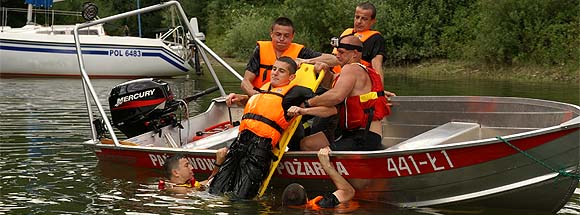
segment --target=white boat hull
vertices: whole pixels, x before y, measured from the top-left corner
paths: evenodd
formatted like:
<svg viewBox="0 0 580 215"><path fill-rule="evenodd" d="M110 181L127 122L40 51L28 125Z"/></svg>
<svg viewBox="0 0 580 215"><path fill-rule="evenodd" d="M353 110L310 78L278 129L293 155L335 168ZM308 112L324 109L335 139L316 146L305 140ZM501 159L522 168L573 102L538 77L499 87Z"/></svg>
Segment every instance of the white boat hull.
<svg viewBox="0 0 580 215"><path fill-rule="evenodd" d="M186 74L191 68L184 58L179 56L160 40L154 39L131 37L85 35L80 37L87 73L92 77L166 77ZM72 35L49 35L0 32L0 75L5 76L80 76L78 63Z"/></svg>

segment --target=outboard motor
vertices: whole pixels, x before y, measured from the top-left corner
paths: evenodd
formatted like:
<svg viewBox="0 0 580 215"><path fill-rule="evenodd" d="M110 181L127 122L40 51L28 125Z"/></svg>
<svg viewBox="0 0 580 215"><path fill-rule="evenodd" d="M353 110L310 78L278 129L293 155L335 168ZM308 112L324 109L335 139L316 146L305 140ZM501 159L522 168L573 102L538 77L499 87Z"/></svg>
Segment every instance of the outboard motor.
<svg viewBox="0 0 580 215"><path fill-rule="evenodd" d="M109 105L112 117L113 125L129 138L135 136L172 124L177 125L176 115L172 112L176 111L181 102L174 100L174 95L169 87L168 83L158 79L148 78L143 78L122 83L113 88L110 94L109 101Z"/></svg>

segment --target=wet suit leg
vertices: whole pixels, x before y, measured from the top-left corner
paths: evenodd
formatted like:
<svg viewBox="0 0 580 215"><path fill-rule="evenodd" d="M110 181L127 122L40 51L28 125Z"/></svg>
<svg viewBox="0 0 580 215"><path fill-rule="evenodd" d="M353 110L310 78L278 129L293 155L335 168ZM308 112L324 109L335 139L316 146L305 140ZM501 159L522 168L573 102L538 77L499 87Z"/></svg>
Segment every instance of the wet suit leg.
<svg viewBox="0 0 580 215"><path fill-rule="evenodd" d="M238 172L234 181L235 185L233 191L236 196L243 199L253 199L258 193L259 189L268 173L272 160L272 150L271 139L262 138L254 135L248 140L249 145L248 148L247 155L240 160Z"/></svg>
<svg viewBox="0 0 580 215"><path fill-rule="evenodd" d="M231 192L238 198L246 199L250 199L256 196L263 181L269 170L272 158L272 147L270 139L262 138L248 131L242 131L237 141L232 145L224 163L210 185L209 192L213 194L221 194Z"/></svg>
<svg viewBox="0 0 580 215"><path fill-rule="evenodd" d="M237 168L238 170L240 161L247 147L243 144L239 143L239 136L230 147L229 151L226 156L225 160L218 172L214 177L211 183L209 188L209 192L216 195L221 194L232 191L234 186L234 180Z"/></svg>

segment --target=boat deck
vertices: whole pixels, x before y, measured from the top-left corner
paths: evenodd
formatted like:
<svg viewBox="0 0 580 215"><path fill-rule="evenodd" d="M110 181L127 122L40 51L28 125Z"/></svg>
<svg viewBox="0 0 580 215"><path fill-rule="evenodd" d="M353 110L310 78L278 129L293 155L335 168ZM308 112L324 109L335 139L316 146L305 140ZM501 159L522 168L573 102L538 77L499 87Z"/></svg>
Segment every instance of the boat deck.
<svg viewBox="0 0 580 215"><path fill-rule="evenodd" d="M395 97L393 100L392 113L383 124L383 144L385 148L400 148L402 143L407 148L412 145L416 147L453 143L491 138L530 131L559 125L569 120L579 116L579 114L562 103L529 99L513 98L473 97L473 99L464 97L448 97L444 100L431 101L418 97ZM437 133L449 135L445 139L433 140L438 138ZM478 124L477 128L471 128L470 124ZM457 127L468 129L468 131Z"/></svg>

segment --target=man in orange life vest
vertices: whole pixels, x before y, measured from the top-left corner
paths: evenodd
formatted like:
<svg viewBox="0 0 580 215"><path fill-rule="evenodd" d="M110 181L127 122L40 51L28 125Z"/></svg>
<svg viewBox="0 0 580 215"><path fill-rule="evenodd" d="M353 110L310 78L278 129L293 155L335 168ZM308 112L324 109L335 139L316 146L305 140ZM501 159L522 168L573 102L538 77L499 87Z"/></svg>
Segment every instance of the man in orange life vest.
<svg viewBox="0 0 580 215"><path fill-rule="evenodd" d="M360 64L363 46L361 41L356 37L352 35L348 35L343 37L335 44L338 52L337 57L342 67L341 73L337 75L333 88L319 96L314 97L304 102L304 107L329 106L337 105L339 116L339 125L343 135L335 142L331 139L324 132L319 132L306 137L301 141L301 150L317 150L329 145L331 149L336 150L361 151L382 149L382 129L381 120L390 113L382 83L378 74L373 69Z"/></svg>
<svg viewBox="0 0 580 215"><path fill-rule="evenodd" d="M282 204L285 206L300 206L305 205L309 209L316 210L320 208L334 208L351 200L355 194L355 190L349 182L338 173L330 163L329 154L331 150L328 146L319 150L318 155L319 161L325 172L332 180L337 189L337 190L332 193L327 194L323 196L318 196L309 201L305 189L301 185L294 183L287 186L282 195Z"/></svg>
<svg viewBox="0 0 580 215"><path fill-rule="evenodd" d="M293 59L301 58L305 59L316 58L320 61L331 64L331 65L336 63L336 58L329 54L322 54L307 48L303 45L292 42L295 33L293 23L289 18L283 17L279 17L271 25L270 33L271 41L258 41L253 54L247 65L241 85L241 87L245 94L250 95L250 96L258 93L258 89L262 87L262 85L270 81L270 72L275 61L275 60L281 56L287 56Z"/></svg>
<svg viewBox="0 0 580 215"><path fill-rule="evenodd" d="M346 29L341 35L341 37L353 35L363 42L362 55L360 63L361 63L367 67L371 67L379 74L381 83L383 83L383 63L385 56L385 41L380 32L372 30L370 29L376 22L376 7L371 3L365 2L357 5L355 10L353 28ZM329 139L331 143L335 137L334 130L334 125L337 121L336 117L331 117L327 118L314 118L314 122L311 126L310 130L311 134L323 132L328 140ZM333 68L333 72L340 73L341 69L341 65L332 64L328 62L322 62ZM302 61L311 64L320 63L319 59L317 58ZM384 91L384 95L389 97L397 95L395 93L388 91ZM307 148L300 148L303 150L315 150L319 147L313 148ZM329 86L325 80L321 86ZM333 54L337 55L337 49L333 49Z"/></svg>
<svg viewBox="0 0 580 215"><path fill-rule="evenodd" d="M232 192L236 198L250 199L256 196L261 185L268 173L273 156L272 149L277 145L283 131L288 128L293 117L287 114L289 107L301 105L305 100L315 95L309 88L298 86L291 82L295 77L297 66L293 59L284 55L274 62L272 69L270 82L261 87L260 93L252 96L231 93L226 98L226 103L229 107L233 104L245 105L244 114L239 128L240 132L238 138L232 144L223 164L211 183L209 193L216 194ZM331 106L310 108L301 113L317 115L325 117L336 114L336 108Z"/></svg>
<svg viewBox="0 0 580 215"><path fill-rule="evenodd" d="M341 38L348 35L353 35L363 42L363 46L361 62L364 66L371 67L379 74L381 82L383 79L383 70L382 72L383 61L385 54L385 41L380 32L378 31L371 30L371 28L376 22L376 8L372 3L368 2L358 4L355 11L353 28L348 28L341 34ZM336 55L336 49L332 52Z"/></svg>
<svg viewBox="0 0 580 215"><path fill-rule="evenodd" d="M214 167L213 171L210 176L206 180L202 181L196 181L192 166L185 156L181 154L177 154L170 157L166 159L163 168L166 178L169 179L168 181L160 180L158 185L159 189L170 189L175 192L184 194L192 191L195 189L202 189L206 186L208 186L212 179L217 173L222 163L224 162L228 149L224 147L216 151L216 160L214 163Z"/></svg>

